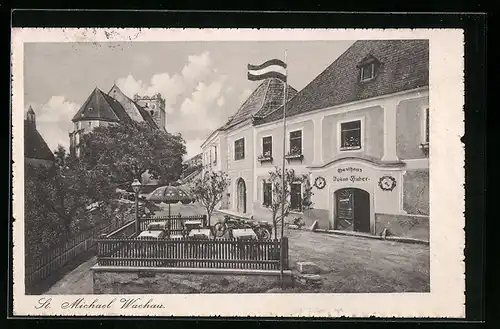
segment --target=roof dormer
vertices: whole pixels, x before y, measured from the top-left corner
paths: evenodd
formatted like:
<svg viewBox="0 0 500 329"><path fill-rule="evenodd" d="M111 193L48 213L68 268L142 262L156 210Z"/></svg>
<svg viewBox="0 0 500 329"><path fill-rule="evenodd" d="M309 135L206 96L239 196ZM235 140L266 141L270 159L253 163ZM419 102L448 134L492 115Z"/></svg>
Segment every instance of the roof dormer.
<svg viewBox="0 0 500 329"><path fill-rule="evenodd" d="M369 54L362 60L357 64L357 67L359 71L359 82L363 82L361 83L367 82L373 80L377 76L381 63L378 59L373 56L374 55Z"/></svg>

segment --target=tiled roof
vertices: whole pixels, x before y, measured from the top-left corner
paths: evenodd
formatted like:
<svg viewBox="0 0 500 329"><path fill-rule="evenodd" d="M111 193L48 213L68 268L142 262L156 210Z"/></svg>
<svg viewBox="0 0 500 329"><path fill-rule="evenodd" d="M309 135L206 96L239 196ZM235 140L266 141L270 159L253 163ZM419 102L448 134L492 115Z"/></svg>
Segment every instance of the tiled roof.
<svg viewBox="0 0 500 329"><path fill-rule="evenodd" d="M394 93L426 86L429 84L429 51L428 40L365 40L356 42L294 97L287 103L286 112L287 117L315 110L350 102ZM357 65L370 55L377 59L381 65L375 78L369 82L359 83L360 74ZM281 119L283 115L282 107L255 123L270 122Z"/></svg>
<svg viewBox="0 0 500 329"><path fill-rule="evenodd" d="M25 157L34 159L47 160L54 161L54 156L50 149L42 137L37 130L34 125L25 120L24 123L24 153Z"/></svg>
<svg viewBox="0 0 500 329"><path fill-rule="evenodd" d="M119 122L120 121L127 121L131 120L125 110L120 103L99 89L95 88L80 109L75 115L72 120L73 122L83 120L102 120Z"/></svg>
<svg viewBox="0 0 500 329"><path fill-rule="evenodd" d="M121 104L124 109L127 113L130 118L135 118L137 114L133 113L128 113L127 110L132 111L136 111L139 113L143 120L147 122L150 126L154 128L158 128L158 126L147 110L146 110L137 103L124 94L122 90L121 90L115 83L108 93L108 95L119 102L121 98L122 102L130 103L128 104Z"/></svg>
<svg viewBox="0 0 500 329"><path fill-rule="evenodd" d="M152 127L154 128L158 128L158 126L154 120L151 116L150 113L138 104L137 103L133 101L134 105L136 105L136 106L144 120L145 121Z"/></svg>
<svg viewBox="0 0 500 329"><path fill-rule="evenodd" d="M234 116L230 117L226 124L219 129L224 130L253 117L254 115L263 116L279 107L283 102L283 96L284 86L281 80L274 78L270 78L263 81L254 91L241 106ZM294 96L297 92L293 87L288 86L287 98L289 99Z"/></svg>

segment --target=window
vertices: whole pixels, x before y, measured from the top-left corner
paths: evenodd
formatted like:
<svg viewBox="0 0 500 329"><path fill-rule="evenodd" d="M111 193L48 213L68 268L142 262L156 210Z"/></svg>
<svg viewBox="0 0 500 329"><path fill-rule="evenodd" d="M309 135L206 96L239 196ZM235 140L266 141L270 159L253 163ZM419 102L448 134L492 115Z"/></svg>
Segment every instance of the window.
<svg viewBox="0 0 500 329"><path fill-rule="evenodd" d="M363 66L362 65L360 69L361 73L360 78L361 81L365 81L373 79L375 76L375 65L376 64L372 63Z"/></svg>
<svg viewBox="0 0 500 329"><path fill-rule="evenodd" d="M234 157L235 161L238 160L244 159L245 157L245 151L244 138L242 138L240 139L235 141L234 144L235 153Z"/></svg>
<svg viewBox="0 0 500 329"><path fill-rule="evenodd" d="M361 120L354 121L341 123L341 141L340 150L354 150L361 149Z"/></svg>
<svg viewBox="0 0 500 329"><path fill-rule="evenodd" d="M262 152L263 157L272 157L272 136L266 136L268 137L263 137L262 142Z"/></svg>
<svg viewBox="0 0 500 329"><path fill-rule="evenodd" d="M291 184L290 205L290 209L296 211L302 211L302 202L301 187L301 183L293 183Z"/></svg>
<svg viewBox="0 0 500 329"><path fill-rule="evenodd" d="M216 164L217 164L217 146L214 146L214 158L213 163Z"/></svg>
<svg viewBox="0 0 500 329"><path fill-rule="evenodd" d="M272 204L272 184L269 182L264 181L263 184L263 206L266 207L270 207Z"/></svg>
<svg viewBox="0 0 500 329"><path fill-rule="evenodd" d="M297 155L302 154L302 132L303 131L300 130L296 131L290 132L290 155Z"/></svg>
<svg viewBox="0 0 500 329"><path fill-rule="evenodd" d="M89 106L88 111L92 111L93 109L94 108L90 107Z"/></svg>

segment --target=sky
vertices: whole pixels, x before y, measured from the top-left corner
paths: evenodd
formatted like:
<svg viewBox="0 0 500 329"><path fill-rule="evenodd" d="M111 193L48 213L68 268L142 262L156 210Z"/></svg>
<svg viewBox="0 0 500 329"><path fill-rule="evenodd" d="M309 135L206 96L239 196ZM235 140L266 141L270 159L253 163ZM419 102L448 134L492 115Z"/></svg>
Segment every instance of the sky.
<svg viewBox="0 0 500 329"><path fill-rule="evenodd" d="M247 64L257 65L273 58L284 59L285 48L287 53L288 83L296 89L301 90L349 47L355 41L245 42L226 41L208 42L175 42L141 42L61 43L26 43L24 51L24 111L31 105L36 113L37 128L53 151L59 144L69 148L69 133L73 127L71 119L93 90L97 87L107 93L115 82L130 98L136 93L140 95L151 95L159 93L166 99L167 129L170 133L181 133L186 141L187 159L200 153L201 143L216 129L226 122L229 116L234 114L260 82L247 81Z"/></svg>

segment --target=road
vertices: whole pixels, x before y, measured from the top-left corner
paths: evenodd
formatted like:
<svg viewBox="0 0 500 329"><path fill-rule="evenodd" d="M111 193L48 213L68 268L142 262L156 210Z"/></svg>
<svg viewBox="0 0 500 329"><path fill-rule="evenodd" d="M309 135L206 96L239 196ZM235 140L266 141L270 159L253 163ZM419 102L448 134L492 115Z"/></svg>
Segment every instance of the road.
<svg viewBox="0 0 500 329"><path fill-rule="evenodd" d="M297 261L312 261L320 267L323 280L323 286L318 292L340 292L344 293L353 292L422 292L429 291L429 246L416 244L409 244L350 236L344 236L310 232L305 230L287 230L286 234L289 238L289 248L290 264L294 270ZM83 263L65 276L50 289L46 294L92 294L92 275L91 268L96 262L95 257ZM198 205L171 205L171 214L195 215L203 214L204 210ZM216 213L212 219L212 224L223 216ZM165 210L157 215L165 215L169 212Z"/></svg>

